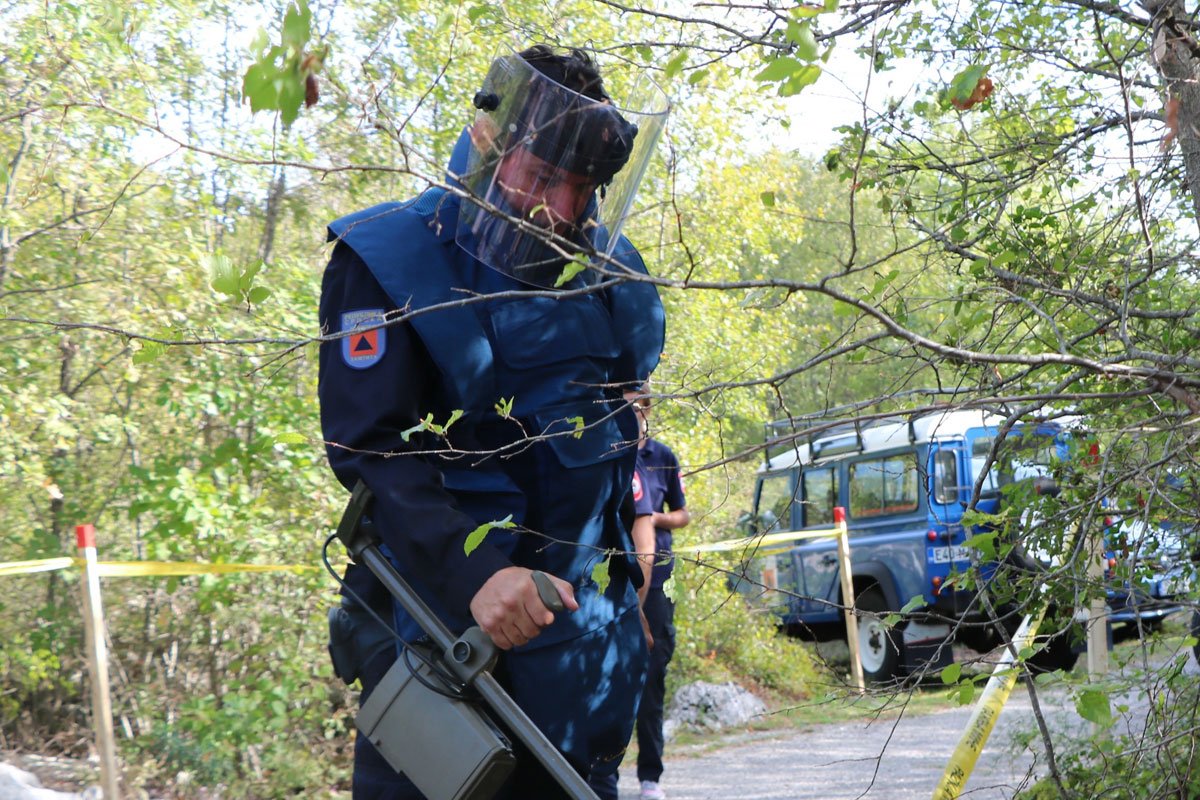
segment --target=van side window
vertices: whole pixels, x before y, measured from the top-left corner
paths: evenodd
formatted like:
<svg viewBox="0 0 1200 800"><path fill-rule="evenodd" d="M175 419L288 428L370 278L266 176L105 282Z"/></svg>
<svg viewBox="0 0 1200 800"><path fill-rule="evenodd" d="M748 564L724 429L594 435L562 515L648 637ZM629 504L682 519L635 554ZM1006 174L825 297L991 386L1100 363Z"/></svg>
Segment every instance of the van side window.
<svg viewBox="0 0 1200 800"><path fill-rule="evenodd" d="M935 452L934 459L934 473L933 496L935 502L939 504L951 504L959 499L959 488L956 451L949 449L940 449Z"/></svg>
<svg viewBox="0 0 1200 800"><path fill-rule="evenodd" d="M834 469L828 469L806 469L802 475L804 504L802 526L807 527L822 524L833 524L833 509L838 500L836 473Z"/></svg>
<svg viewBox="0 0 1200 800"><path fill-rule="evenodd" d="M795 491L791 472L782 472L763 476L760 485L758 501L756 511L757 533L761 534L791 529L791 511L795 498Z"/></svg>
<svg viewBox="0 0 1200 800"><path fill-rule="evenodd" d="M1011 467L1004 464L1005 454L1001 453L996 462L992 464L986 476L982 486L982 494L993 494L998 491L999 487L1011 481ZM972 444L971 459L971 475L973 481L986 464L994 444L994 436L976 438Z"/></svg>
<svg viewBox="0 0 1200 800"><path fill-rule="evenodd" d="M859 462L850 466L850 514L855 517L869 517L902 513L916 510L919 502L919 479L915 452L886 458Z"/></svg>

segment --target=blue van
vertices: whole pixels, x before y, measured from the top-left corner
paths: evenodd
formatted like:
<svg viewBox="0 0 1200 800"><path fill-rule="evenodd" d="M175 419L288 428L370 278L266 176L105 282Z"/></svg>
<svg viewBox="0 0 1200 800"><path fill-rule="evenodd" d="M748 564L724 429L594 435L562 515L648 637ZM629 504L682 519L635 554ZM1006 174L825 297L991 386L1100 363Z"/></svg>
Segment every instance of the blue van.
<svg viewBox="0 0 1200 800"><path fill-rule="evenodd" d="M866 679L885 683L926 665L938 667L951 663L951 636L982 651L998 641L972 593L946 585L952 574L970 568L973 555L965 543L974 533L962 524L964 510L980 482L979 511L997 511L1003 486L1014 481L1045 478L1052 460L1067 456L1067 437L1061 424L1020 425L1008 434L1002 468L987 469L1003 418L986 412L961 410L800 431L792 420L769 425L769 440L789 442L783 453L771 454L758 472L750 533L763 534L829 528L836 505L846 509L859 628L859 645ZM791 634L822 640L845 637L835 540L817 538L778 548L756 560L756 571L766 591L757 591L759 602L769 605ZM1042 669L1071 668L1077 655L1068 645L1043 650ZM887 615L906 610L902 622L888 627Z"/></svg>

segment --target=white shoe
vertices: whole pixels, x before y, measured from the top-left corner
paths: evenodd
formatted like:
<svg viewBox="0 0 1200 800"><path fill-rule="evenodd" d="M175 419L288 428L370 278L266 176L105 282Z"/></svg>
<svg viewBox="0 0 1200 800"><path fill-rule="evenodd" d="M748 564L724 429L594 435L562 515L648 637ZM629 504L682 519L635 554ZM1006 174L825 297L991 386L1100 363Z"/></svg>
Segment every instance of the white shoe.
<svg viewBox="0 0 1200 800"><path fill-rule="evenodd" d="M640 788L640 800L665 800L667 797L656 781L641 781Z"/></svg>

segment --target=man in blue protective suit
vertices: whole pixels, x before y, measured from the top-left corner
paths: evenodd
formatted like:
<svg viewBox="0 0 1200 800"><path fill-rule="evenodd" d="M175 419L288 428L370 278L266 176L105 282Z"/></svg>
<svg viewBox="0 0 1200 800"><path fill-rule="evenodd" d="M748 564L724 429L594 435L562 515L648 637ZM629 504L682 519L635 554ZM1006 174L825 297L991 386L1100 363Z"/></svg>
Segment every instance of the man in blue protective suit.
<svg viewBox="0 0 1200 800"><path fill-rule="evenodd" d="M328 228L335 247L322 283L319 393L323 431L331 467L347 488L362 479L376 498L370 515L388 558L455 633L477 623L503 652L495 673L521 707L582 775L615 770L627 742L643 680L646 652L636 593L641 577L630 535L637 423L621 391L645 380L658 361L663 341L663 310L638 253L619 232L668 110L665 99L644 111L611 103L596 67L582 51L560 52L541 46L496 58L474 102L478 114L459 141L448 168L448 188L431 188L409 203L386 203L335 221ZM347 569L342 609L331 617L331 650L343 680L361 680L364 699L399 655L393 637L370 619L366 606L391 617L401 638L412 642L422 634L364 567ZM363 736L355 742L354 798L421 798L415 787L390 767ZM538 764L518 747L517 766L504 797L553 798L562 795ZM555 615L541 603L531 573L550 574L567 610ZM499 522L476 546L467 536L491 522Z"/></svg>

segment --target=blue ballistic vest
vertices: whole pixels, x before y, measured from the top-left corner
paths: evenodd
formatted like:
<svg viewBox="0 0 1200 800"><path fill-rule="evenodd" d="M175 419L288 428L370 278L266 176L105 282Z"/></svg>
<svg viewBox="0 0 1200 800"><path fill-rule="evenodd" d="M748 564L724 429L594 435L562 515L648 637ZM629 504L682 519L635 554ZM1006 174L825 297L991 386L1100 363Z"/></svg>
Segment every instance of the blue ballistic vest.
<svg viewBox="0 0 1200 800"><path fill-rule="evenodd" d="M417 312L444 304L458 304L413 315L408 323L424 345L439 373L445 407L429 409L440 422L456 409L464 413L447 434L451 445L468 454L437 460L447 489L465 512L480 524L512 516L517 529L494 529L487 535L519 565L548 572L573 584L580 610L558 615L554 624L518 652L545 648L596 630L630 610L637 600L624 575L635 567L619 558L609 590L601 593L591 574L609 549L632 551L632 543L617 510L632 480L637 432L634 416L623 408L612 385L646 380L662 350L664 317L654 286L639 281L617 282L600 291L574 296L491 297L464 304L474 296L526 291L530 288L481 264L454 243L459 199L443 191L429 190L409 204L385 203L337 220L328 230L357 253L397 307ZM629 270L646 274L637 250L622 237L613 255ZM500 418L496 403L511 400L509 418ZM500 451L489 458L471 453Z"/></svg>

